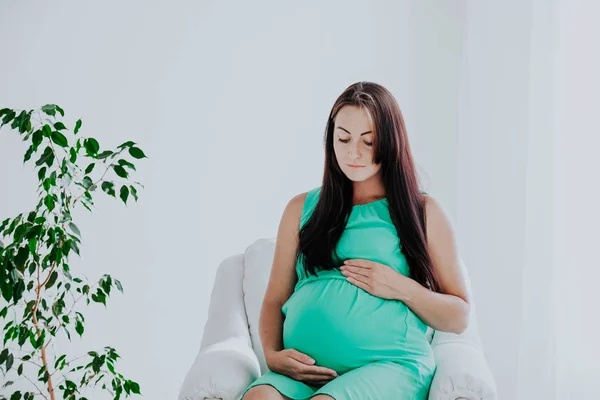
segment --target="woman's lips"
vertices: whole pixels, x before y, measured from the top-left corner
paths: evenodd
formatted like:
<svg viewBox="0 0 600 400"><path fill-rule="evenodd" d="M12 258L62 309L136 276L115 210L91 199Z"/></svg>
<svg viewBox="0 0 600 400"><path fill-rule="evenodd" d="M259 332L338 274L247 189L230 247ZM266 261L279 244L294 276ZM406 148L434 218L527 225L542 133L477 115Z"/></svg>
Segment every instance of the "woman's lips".
<svg viewBox="0 0 600 400"><path fill-rule="evenodd" d="M349 164L347 165L353 168L361 168L365 166L360 165L353 165Z"/></svg>

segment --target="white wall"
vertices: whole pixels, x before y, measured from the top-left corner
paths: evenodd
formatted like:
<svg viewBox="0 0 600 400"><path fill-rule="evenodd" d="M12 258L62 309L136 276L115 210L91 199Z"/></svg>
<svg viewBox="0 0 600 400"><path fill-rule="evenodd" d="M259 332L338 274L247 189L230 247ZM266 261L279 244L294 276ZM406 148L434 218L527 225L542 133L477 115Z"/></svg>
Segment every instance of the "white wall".
<svg viewBox="0 0 600 400"><path fill-rule="evenodd" d="M84 210L76 215L84 237L82 259L71 261L73 269L93 279L107 272L124 282L125 294L110 298L107 309L95 306L82 309L87 318L87 335L67 347L73 356L110 344L123 356L117 367L127 377L139 382L146 399L174 398L199 346L215 269L225 256L243 251L256 238L275 235L283 207L293 195L319 185L323 166L322 137L330 107L344 88L359 79L379 82L391 90L402 108L425 188L445 204L453 217L476 201L456 196L458 142L457 95L465 5L463 1L430 2L305 2L298 4L275 2L122 2L37 4L7 3L0 5L1 79L0 106L28 109L55 102L65 109L68 126L83 118L82 134L96 137L102 146L113 147L128 139L138 142L150 158L139 163L137 178L146 186L139 203L128 206L106 199L99 201L93 215ZM492 329L498 319L485 316L504 312L506 305L495 306L483 296L492 278L508 279L508 275L480 259L480 252L498 245L510 231L508 221L487 221L502 226L501 232L488 223L476 226L481 238L499 233L485 244L463 240L462 252L470 265L479 298L482 330L493 370L502 376L511 367L500 359L504 351ZM30 165L21 166L25 146L6 127L0 133L0 219L33 208L36 179ZM476 191L459 181L459 188L469 194ZM509 266L513 257L507 251L501 259ZM63 339L58 344L60 350L68 351Z"/></svg>
<svg viewBox="0 0 600 400"><path fill-rule="evenodd" d="M598 316L598 283L600 279L600 264L598 248L600 220L600 209L598 200L600 196L600 171L598 115L600 84L600 48L598 44L600 29L597 18L600 12L600 3L582 0L558 0L556 10L556 43L554 80L556 93L553 106L556 111L552 118L555 124L556 138L553 145L552 152L554 158L553 171L554 176L552 214L554 226L552 233L552 254L556 276L555 295L556 305L554 327L556 334L556 399L581 399L590 400L598 398L598 377L600 373L600 344L593 333L600 331L600 320Z"/></svg>
<svg viewBox="0 0 600 400"><path fill-rule="evenodd" d="M457 208L458 232L466 264L470 267L474 284L473 293L475 298L483 343L487 350L486 354L495 376L500 399L516 399L518 369L517 365L521 312L521 272L524 266L526 198L527 154L530 36L531 15L528 2L514 0L503 2L469 2L466 21L465 48L461 79L457 165Z"/></svg>
<svg viewBox="0 0 600 400"><path fill-rule="evenodd" d="M489 362L496 377L500 399L598 399L595 377L600 373L597 363L600 348L590 334L599 327L594 297L600 273L597 251L598 228L600 221L597 148L598 68L600 60L597 43L600 32L597 22L598 4L587 1L537 0L511 2L475 1L468 2L465 32L464 60L461 77L457 161L457 225L465 259L471 269L481 331Z"/></svg>

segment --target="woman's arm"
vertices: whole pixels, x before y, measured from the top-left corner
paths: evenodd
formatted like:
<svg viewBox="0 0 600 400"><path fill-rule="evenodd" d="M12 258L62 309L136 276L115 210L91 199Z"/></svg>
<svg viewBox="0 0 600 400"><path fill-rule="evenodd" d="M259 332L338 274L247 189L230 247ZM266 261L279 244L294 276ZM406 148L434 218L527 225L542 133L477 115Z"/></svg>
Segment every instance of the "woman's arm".
<svg viewBox="0 0 600 400"><path fill-rule="evenodd" d="M470 310L469 297L466 281L460 266L454 231L450 219L440 204L430 196L426 196L426 217L428 250L430 254L434 268L441 286L441 293L436 293L424 287L412 279L402 279L399 284L396 298L402 301L429 326L437 330L456 333L462 333L468 325L469 314Z"/></svg>
<svg viewBox="0 0 600 400"><path fill-rule="evenodd" d="M298 243L298 230L306 193L302 193L296 196L289 201L283 213L278 230L272 267L268 284L263 301L259 321L260 336L267 365L270 353L283 350L282 333L284 316L281 310L282 306L289 298L293 292L297 280L296 269L296 251Z"/></svg>

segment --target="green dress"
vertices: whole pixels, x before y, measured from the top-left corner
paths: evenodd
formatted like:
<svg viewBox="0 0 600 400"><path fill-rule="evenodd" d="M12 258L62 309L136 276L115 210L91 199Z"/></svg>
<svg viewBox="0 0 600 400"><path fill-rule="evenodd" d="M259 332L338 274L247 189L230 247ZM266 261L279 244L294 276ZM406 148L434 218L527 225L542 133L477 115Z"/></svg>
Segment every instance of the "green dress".
<svg viewBox="0 0 600 400"><path fill-rule="evenodd" d="M285 316L283 327L283 348L293 348L312 357L317 365L334 369L340 375L321 387L315 387L270 370L250 384L244 392L257 385L270 385L289 398L297 400L308 399L318 394L326 394L337 400L426 400L436 366L431 347L426 337L427 325L401 301L384 299L370 294L347 281L338 269L318 272L316 276L307 276L299 260L296 266L298 281L291 296L283 306L282 311ZM341 259L368 259L391 267L400 273L410 277L409 265L400 250L398 236L389 214L388 202L386 198L369 203L354 206L336 249ZM303 208L300 226L306 223L317 203L321 187L308 191Z"/></svg>

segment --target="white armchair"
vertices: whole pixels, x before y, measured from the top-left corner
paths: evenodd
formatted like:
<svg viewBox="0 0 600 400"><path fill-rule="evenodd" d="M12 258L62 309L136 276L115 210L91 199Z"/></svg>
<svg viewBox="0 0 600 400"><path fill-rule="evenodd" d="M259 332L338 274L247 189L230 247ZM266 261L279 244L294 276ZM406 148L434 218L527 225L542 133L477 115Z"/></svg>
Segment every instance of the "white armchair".
<svg viewBox="0 0 600 400"><path fill-rule="evenodd" d="M231 256L222 261L218 268L211 296L207 321L205 325L199 352L185 378L179 393L178 400L239 400L243 391L252 381L268 371L258 331L259 314L268 281L274 253L275 238L257 239L244 253ZM469 327L460 335L429 329L428 334L436 360L437 368L430 389L429 400L497 400L495 382L484 356L475 318L473 305Z"/></svg>

